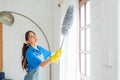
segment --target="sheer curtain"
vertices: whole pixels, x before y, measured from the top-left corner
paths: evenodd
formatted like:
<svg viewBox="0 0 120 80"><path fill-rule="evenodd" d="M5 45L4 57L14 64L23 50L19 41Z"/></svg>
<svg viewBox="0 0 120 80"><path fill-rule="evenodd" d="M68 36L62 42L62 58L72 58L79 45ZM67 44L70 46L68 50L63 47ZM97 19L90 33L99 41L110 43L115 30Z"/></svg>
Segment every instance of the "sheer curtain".
<svg viewBox="0 0 120 80"><path fill-rule="evenodd" d="M78 61L79 62L78 47L78 41L77 43L78 39L78 22L77 17L78 19L77 14L77 9L75 5L74 8L75 11L74 18L73 26L72 26L68 35L67 37L66 35L65 41L63 47L63 52L60 62L60 80L80 80L79 77L80 77L79 70L79 65Z"/></svg>

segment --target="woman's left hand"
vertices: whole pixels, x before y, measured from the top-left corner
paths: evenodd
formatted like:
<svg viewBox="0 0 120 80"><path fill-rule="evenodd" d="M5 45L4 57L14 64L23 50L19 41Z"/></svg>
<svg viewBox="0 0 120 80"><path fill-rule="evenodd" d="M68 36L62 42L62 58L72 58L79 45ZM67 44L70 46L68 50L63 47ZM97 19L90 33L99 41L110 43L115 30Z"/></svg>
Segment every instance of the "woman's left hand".
<svg viewBox="0 0 120 80"><path fill-rule="evenodd" d="M54 55L50 57L50 60L55 63L56 63L58 59L59 59L62 54L62 49L61 48L57 50Z"/></svg>

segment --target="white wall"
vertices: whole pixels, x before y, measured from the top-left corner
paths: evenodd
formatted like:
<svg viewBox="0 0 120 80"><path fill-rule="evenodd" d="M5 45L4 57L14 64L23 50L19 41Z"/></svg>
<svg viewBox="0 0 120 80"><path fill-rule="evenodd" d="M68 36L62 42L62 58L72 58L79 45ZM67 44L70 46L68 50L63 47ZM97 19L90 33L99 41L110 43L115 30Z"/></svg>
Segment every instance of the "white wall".
<svg viewBox="0 0 120 80"><path fill-rule="evenodd" d="M117 0L90 0L91 2L91 80L117 80Z"/></svg>
<svg viewBox="0 0 120 80"><path fill-rule="evenodd" d="M118 21L118 29L117 30L118 34L117 35L118 39L117 44L118 42L118 49L117 47L118 51L118 76L117 74L118 78L117 80L120 80L120 0L118 0L118 5L117 3L118 7L117 8L118 12L117 17L118 15L117 23Z"/></svg>
<svg viewBox="0 0 120 80"><path fill-rule="evenodd" d="M22 70L21 65L21 49L25 40L24 39L24 35L27 30L32 30L36 33L37 33L39 39L39 43L38 44L43 46L43 47L47 48L47 46L43 36L35 25L26 19L23 18L19 16L15 15L15 24L13 26L9 27L5 26L7 25L2 25L4 26L3 29L3 70L6 74L6 78L10 78L14 80L23 80L25 73L26 72ZM31 18L40 25L40 26L46 34L49 40L51 48L52 46L52 17L51 4L51 0L0 0L0 11L4 10L8 10L13 11L24 14ZM43 80L49 80L49 70L48 66L45 70L45 74L43 74L45 79Z"/></svg>

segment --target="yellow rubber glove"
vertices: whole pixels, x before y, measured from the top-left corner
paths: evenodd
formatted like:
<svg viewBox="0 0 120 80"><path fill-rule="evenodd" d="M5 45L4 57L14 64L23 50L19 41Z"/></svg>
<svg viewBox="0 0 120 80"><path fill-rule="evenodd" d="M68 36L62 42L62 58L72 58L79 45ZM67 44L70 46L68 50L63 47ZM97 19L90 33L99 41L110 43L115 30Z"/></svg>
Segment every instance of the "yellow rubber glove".
<svg viewBox="0 0 120 80"><path fill-rule="evenodd" d="M62 49L61 48L57 50L54 55L50 57L50 60L55 63L56 63L59 58L60 57L62 53Z"/></svg>
<svg viewBox="0 0 120 80"><path fill-rule="evenodd" d="M57 50L54 56L53 62L56 63L57 61L60 57L62 53L62 49L58 49L60 50Z"/></svg>

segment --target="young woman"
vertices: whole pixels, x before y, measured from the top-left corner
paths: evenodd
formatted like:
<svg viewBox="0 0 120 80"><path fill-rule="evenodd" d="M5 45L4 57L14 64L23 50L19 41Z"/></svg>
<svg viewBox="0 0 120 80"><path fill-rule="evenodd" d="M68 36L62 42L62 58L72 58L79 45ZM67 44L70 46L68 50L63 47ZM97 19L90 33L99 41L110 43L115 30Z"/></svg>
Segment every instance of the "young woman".
<svg viewBox="0 0 120 80"><path fill-rule="evenodd" d="M32 31L27 31L25 35L26 44L25 42L22 49L22 64L23 70L24 68L27 72L27 74L25 76L24 80L42 80L42 71L43 67L44 67L50 63L53 62L55 62L61 54L62 52L62 50L60 49L57 50L55 54L51 57L49 56L51 56L51 52L45 49L40 46L37 45L37 38L34 32Z"/></svg>

